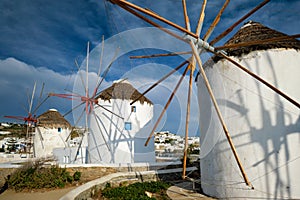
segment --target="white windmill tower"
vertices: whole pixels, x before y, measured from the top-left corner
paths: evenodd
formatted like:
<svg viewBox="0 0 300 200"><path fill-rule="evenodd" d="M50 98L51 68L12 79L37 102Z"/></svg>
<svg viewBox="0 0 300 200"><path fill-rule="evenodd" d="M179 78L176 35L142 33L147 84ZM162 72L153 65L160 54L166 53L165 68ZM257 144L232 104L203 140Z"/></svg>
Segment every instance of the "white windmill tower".
<svg viewBox="0 0 300 200"><path fill-rule="evenodd" d="M69 122L55 109L50 109L37 117L36 132L34 139L34 155L36 158L49 157L54 157L53 151L57 148L63 148L67 147L66 139L69 135L71 130L71 126Z"/></svg>
<svg viewBox="0 0 300 200"><path fill-rule="evenodd" d="M261 146L269 151L269 145L277 146L271 152L263 151L264 158L253 162L256 153L263 150L252 151L254 156L241 159L239 155L248 155L247 149L241 148L248 145L240 142L245 141L254 135L249 134L241 140L237 137L232 138L231 133L238 134L246 127L250 127L247 120L245 124L237 120L233 112L229 112L231 119L225 114L223 105L227 99L218 99L225 83L226 92L236 98L235 101L247 102L246 110L240 110L246 112L253 107L254 129L250 130L256 132L256 126L261 127L261 123L272 124L282 124L277 127L282 130L289 129L280 133L294 132L299 134L299 114L300 104L294 99L299 99L296 81L300 78L294 76L299 73L299 67L295 65L288 65L290 70L283 71L285 64L281 62L286 60L288 64L296 62L288 60L292 54L287 57L285 52L283 57L272 57L268 50L262 61L253 59L250 66L256 65L256 69L248 69L247 61L240 59L235 59L227 55L226 51L235 48L242 50L250 46L268 43L280 42L300 37L300 35L271 35L271 37L261 39L253 38L242 43L218 47L214 45L231 32L237 26L271 0L265 0L212 40L210 38L230 0L226 0L212 23L206 32L201 35L206 10L207 0L203 0L199 18L195 31L191 27L186 0L182 0L182 10L185 27L165 18L151 8L144 8L125 0L109 0L113 5L118 6L155 27L188 44L191 50L191 58L187 61L189 64L184 71L183 76L190 72L190 89L192 84L193 72L198 67L205 92L201 91L207 97L200 103L205 120L200 123L206 123L206 131L214 130L214 126L219 126L224 138L214 154L225 155L225 151L230 158L230 163L226 159L216 160L220 157L212 157L211 161L206 167L210 176L202 182L202 187L212 196L223 198L246 198L248 194L255 198L267 198L288 199L300 197L298 188L300 184L296 170L299 166L299 145L295 146L295 135L290 133L288 137L282 137L275 134L269 141L262 138L267 143ZM239 80L233 81L220 82L218 75L208 68L204 69L200 55L204 52L208 52L223 59L219 63L224 67L220 70L233 73L226 74L227 78L236 76L233 70L240 70L245 74L238 76ZM249 97L251 92L260 100L264 98L272 99L274 109L268 110L269 114L258 118L263 119L263 122L254 119L259 115L265 114L264 106L272 106L272 104L250 101ZM261 163L265 164L265 174L260 175L265 176L271 173L275 173L263 183L259 182L261 176L251 170ZM249 90L246 97L239 95L238 85L243 84L250 79L254 79L250 86L254 88ZM191 89L188 94L186 125L186 139L188 134ZM279 71L267 70L274 63L272 59L281 63ZM289 141L294 148L293 153L287 149L278 154L281 148L288 148L289 145L280 145ZM185 173L187 146L185 146L184 152L183 173L182 177L187 178ZM286 179L278 175L284 166L289 175ZM164 110L167 108L181 81L179 81L174 90ZM169 26L181 32L184 36L165 28ZM271 191L268 187L269 181L276 184ZM266 87L265 94L259 93L262 87ZM273 81L279 77L283 77L284 81ZM283 109L292 116L285 117ZM228 104L239 109L239 104ZM211 120L211 125L207 119L213 116L215 120ZM182 52L173 52L168 55L181 54ZM213 136L211 136L212 141L220 139ZM275 157L268 163L270 155ZM210 139L206 145L212 145ZM152 129L149 139L154 134ZM278 102L280 109L274 103ZM269 124L266 128L274 127ZM294 51L295 57L299 54ZM236 149L235 142L239 144ZM282 91L287 91L290 96ZM234 178L239 177L239 182ZM272 133L278 133L275 129ZM235 128L240 125L241 129ZM269 67L262 67L267 64ZM235 160L233 165L231 161ZM273 96L268 93L272 92Z"/></svg>
<svg viewBox="0 0 300 200"><path fill-rule="evenodd" d="M124 118L118 117L99 107L95 111L97 118L91 122L91 129L96 130L93 135L95 143L89 145L89 151L91 154L91 163L118 163L155 162L154 140L153 139L146 149L143 144L143 143L148 134L149 125L153 115L153 103L147 98L137 91L128 81L123 79L123 80L116 81L109 87L100 92L100 94L96 97L99 103L104 107ZM137 98L139 98L139 100L132 104L130 103Z"/></svg>
<svg viewBox="0 0 300 200"><path fill-rule="evenodd" d="M252 184L259 190L242 190L241 178L236 171L238 167L231 156L220 126L216 121L217 117L212 108L211 102L203 84L203 80L200 74L197 81L200 115L201 138L203 142L201 157L201 180L206 183L202 187L205 193L222 198L232 198L236 197L243 198L276 199L300 197L299 187L300 183L298 169L300 165L299 155L300 149L299 143L300 125L300 110L282 97L278 93L274 92L243 72L233 67L231 63L219 57L214 57L205 64L205 70L209 79L214 81L212 88L220 104L220 108L230 130L240 158L244 163L248 176L252 179ZM259 23L250 21L243 26L224 46L228 55L235 61L240 61L240 64L266 80L273 85L283 90L295 99L300 99L300 92L297 87L300 83L298 76L300 72L299 66L300 58L300 41L292 38L278 42L272 42L272 38L277 37L288 38L288 36L264 26ZM249 46L237 47L248 42ZM265 43L255 41L269 41ZM225 183L231 182L230 186Z"/></svg>

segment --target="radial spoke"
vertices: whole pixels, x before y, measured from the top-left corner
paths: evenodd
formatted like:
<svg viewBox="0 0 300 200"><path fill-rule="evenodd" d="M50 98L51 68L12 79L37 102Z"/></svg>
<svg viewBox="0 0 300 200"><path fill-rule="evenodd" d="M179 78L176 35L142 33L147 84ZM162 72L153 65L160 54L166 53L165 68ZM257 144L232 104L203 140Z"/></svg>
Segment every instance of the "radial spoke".
<svg viewBox="0 0 300 200"><path fill-rule="evenodd" d="M280 90L278 89L274 86L257 75L252 72L235 61L223 53L221 52L217 53L214 54L219 55L220 55L229 61L234 64L234 66L238 67L239 68L256 79L265 85L278 94L284 98L297 107L300 108L300 104L295 100L290 97L286 94Z"/></svg>
<svg viewBox="0 0 300 200"><path fill-rule="evenodd" d="M33 103L33 99L35 94L36 87L36 83L35 81L34 85L31 98L29 109L29 113L31 113Z"/></svg>
<svg viewBox="0 0 300 200"><path fill-rule="evenodd" d="M195 34L180 26L162 17L151 11L140 7L132 3L128 2L124 0L110 0L111 2L116 4L122 7L122 8L127 7L129 7L133 9L143 13L156 19L173 27L189 35L190 35L195 38L197 38L199 37Z"/></svg>
<svg viewBox="0 0 300 200"><path fill-rule="evenodd" d="M197 25L196 30L196 34L199 36L201 32L202 28L205 15L205 10L207 2L207 0L203 0L202 6L200 14Z"/></svg>
<svg viewBox="0 0 300 200"><path fill-rule="evenodd" d="M97 105L110 113L124 120L124 118L117 114L108 109L101 105L97 103Z"/></svg>
<svg viewBox="0 0 300 200"><path fill-rule="evenodd" d="M76 106L68 111L68 112L63 115L63 117L64 117L72 112L78 108L86 102L82 102Z"/></svg>
<svg viewBox="0 0 300 200"><path fill-rule="evenodd" d="M83 109L77 120L76 120L74 125L71 130L69 135L68 136L65 141L67 142L67 141L71 135L74 129L78 124L79 122L82 118L85 111L84 109Z"/></svg>
<svg viewBox="0 0 300 200"><path fill-rule="evenodd" d="M98 95L98 93L97 92L102 83L106 77L110 69L113 64L113 63L117 57L119 51L119 47L115 52L114 56L113 57L113 58L110 63L106 69L103 73L101 81L99 82L95 88L92 98L96 98L94 97Z"/></svg>
<svg viewBox="0 0 300 200"><path fill-rule="evenodd" d="M230 0L226 0L223 6L220 10L216 17L210 26L208 30L204 36L203 39L205 41L207 41L210 36L214 30L216 26L219 22L222 14L227 6L229 4Z"/></svg>
<svg viewBox="0 0 300 200"><path fill-rule="evenodd" d="M167 78L174 73L184 66L184 65L188 63L189 61L186 60L177 67L170 72L158 81L155 83L144 92L138 96L135 100L134 100L129 104L131 105L133 104L146 94L151 90L156 87L156 86Z"/></svg>
<svg viewBox="0 0 300 200"><path fill-rule="evenodd" d="M49 95L45 98L44 99L44 100L39 103L33 111L32 113L35 115L37 111L40 107L42 105L43 105L50 96Z"/></svg>
<svg viewBox="0 0 300 200"><path fill-rule="evenodd" d="M187 11L186 4L186 0L182 0L183 11L184 13L185 26L188 31L191 31L190 23Z"/></svg>
<svg viewBox="0 0 300 200"><path fill-rule="evenodd" d="M155 124L150 134L145 143L145 146L147 146L150 140L153 135L155 130L160 122L163 116L171 102L177 91L189 68L189 65L185 70L173 91L166 104L158 119Z"/></svg>
<svg viewBox="0 0 300 200"><path fill-rule="evenodd" d="M102 120L98 117L100 116L97 116L94 112L94 115L98 128L105 143L105 145L106 145L108 150L111 151L111 149L108 144L104 136L102 130L101 132L101 127L99 123L100 120ZM95 141L96 143L96 140ZM97 149L98 151L98 148Z"/></svg>
<svg viewBox="0 0 300 200"><path fill-rule="evenodd" d="M174 56L183 55L190 54L193 52L189 51L188 52L186 51L184 52L176 52L161 54L144 55L136 56L131 56L128 58L133 59L149 58L160 57Z"/></svg>
<svg viewBox="0 0 300 200"><path fill-rule="evenodd" d="M260 4L245 15L241 18L235 23L214 39L210 42L211 45L215 44L217 42L227 35L237 26L246 19L258 10L268 3L271 0L266 0Z"/></svg>
<svg viewBox="0 0 300 200"><path fill-rule="evenodd" d="M205 86L206 84L207 89L212 101L216 111L219 119L221 123L225 134L230 146L238 165L241 172L243 176L245 182L247 186L252 186L245 172L241 162L239 158L232 140L226 125L221 112L218 105L214 95L213 93L207 77L203 68L200 57L198 54L198 52L193 42L189 42L197 62L204 80Z"/></svg>
<svg viewBox="0 0 300 200"><path fill-rule="evenodd" d="M41 92L40 90L40 93L39 98L38 99L37 104L38 106L40 102L42 97L45 84L43 81ZM35 108L35 110L36 110L36 109ZM33 111L33 113L34 113L34 112Z"/></svg>
<svg viewBox="0 0 300 200"><path fill-rule="evenodd" d="M75 65L77 68L78 72L82 85L84 90L86 88L84 80L81 73L80 72L80 68L78 63L76 59L75 59L74 63L75 61Z"/></svg>
<svg viewBox="0 0 300 200"><path fill-rule="evenodd" d="M118 4L120 7L134 15L139 18L150 24L155 27L176 38L180 40L184 41L181 36L178 35L165 28L164 28L158 24L149 19L135 11L135 10L132 9L123 4Z"/></svg>
<svg viewBox="0 0 300 200"><path fill-rule="evenodd" d="M184 150L183 163L183 167L182 178L185 179L186 175L186 169L187 159L188 143L189 129L190 111L190 106L192 91L192 84L193 78L194 66L195 64L194 59L191 64L192 66L191 67L189 79L189 84L188 95L187 106L186 119L185 136Z"/></svg>

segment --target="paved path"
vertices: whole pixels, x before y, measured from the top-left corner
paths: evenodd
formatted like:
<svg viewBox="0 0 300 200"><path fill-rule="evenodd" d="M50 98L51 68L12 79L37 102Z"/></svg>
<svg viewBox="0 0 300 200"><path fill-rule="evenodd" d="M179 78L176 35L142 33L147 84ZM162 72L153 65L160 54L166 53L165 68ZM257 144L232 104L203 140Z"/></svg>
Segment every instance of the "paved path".
<svg viewBox="0 0 300 200"><path fill-rule="evenodd" d="M173 200L190 200L194 199L206 200L214 200L214 198L208 197L202 194L193 191L193 186L192 182L183 182L181 183L174 185L176 186L171 186L167 191L167 195Z"/></svg>
<svg viewBox="0 0 300 200"><path fill-rule="evenodd" d="M61 197L63 196L70 191L76 187L70 187L68 188L58 189L49 191L41 192L20 192L18 193L13 190L6 190L4 193L0 194L0 200L57 200Z"/></svg>

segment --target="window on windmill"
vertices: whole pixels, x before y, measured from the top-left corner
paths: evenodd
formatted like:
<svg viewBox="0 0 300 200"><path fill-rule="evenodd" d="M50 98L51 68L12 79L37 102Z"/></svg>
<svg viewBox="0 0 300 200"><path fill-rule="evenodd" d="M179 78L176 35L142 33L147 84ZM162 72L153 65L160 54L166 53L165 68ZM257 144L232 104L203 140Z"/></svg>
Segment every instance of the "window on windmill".
<svg viewBox="0 0 300 200"><path fill-rule="evenodd" d="M131 106L131 112L136 112L136 106Z"/></svg>
<svg viewBox="0 0 300 200"><path fill-rule="evenodd" d="M131 130L132 129L132 125L131 122L125 122L125 130Z"/></svg>
<svg viewBox="0 0 300 200"><path fill-rule="evenodd" d="M60 126L58 129L59 134L62 130L62 128Z"/></svg>

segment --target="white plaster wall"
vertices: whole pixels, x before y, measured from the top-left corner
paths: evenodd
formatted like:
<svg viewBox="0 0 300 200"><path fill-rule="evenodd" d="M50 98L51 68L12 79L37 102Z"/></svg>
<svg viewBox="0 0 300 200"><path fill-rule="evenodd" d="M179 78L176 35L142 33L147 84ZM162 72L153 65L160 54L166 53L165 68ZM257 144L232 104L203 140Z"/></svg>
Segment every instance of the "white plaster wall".
<svg viewBox="0 0 300 200"><path fill-rule="evenodd" d="M67 138L70 133L70 130L65 128L61 128L61 132L58 132L58 128L53 128L53 129L41 127L37 127L35 132L34 139L34 156L37 158L45 157L49 156L53 156L53 149L56 148L62 148L67 147L67 142L65 142Z"/></svg>
<svg viewBox="0 0 300 200"><path fill-rule="evenodd" d="M155 160L154 145L153 138L147 148L136 144L142 141L144 142L150 133L144 129L153 117L153 106L146 102L142 105L139 101L132 105L136 107L136 112L131 112L130 100L113 99L109 101L99 100L99 104L124 118L123 120L100 107L95 109L95 115L92 115L90 119L91 124L90 125L91 128L89 140L89 149L90 163L123 163L146 162L154 162ZM129 131L124 129L125 122L132 122L132 130Z"/></svg>
<svg viewBox="0 0 300 200"><path fill-rule="evenodd" d="M267 199L300 198L300 170L300 121L300 110L289 102L268 88L227 61L219 61L216 65L205 69L225 121L247 175L254 187L254 191L246 186L229 146L215 111L201 77L197 81L200 112L201 152L201 179L203 191L208 194L220 198L234 198L241 199L250 198ZM300 98L300 53L295 50L280 50L256 51L251 53L241 59L234 59L299 102Z"/></svg>

